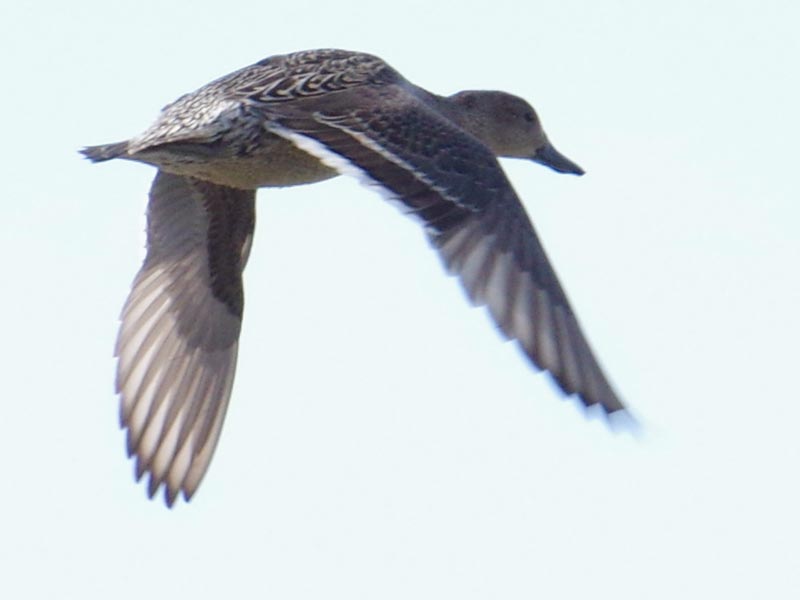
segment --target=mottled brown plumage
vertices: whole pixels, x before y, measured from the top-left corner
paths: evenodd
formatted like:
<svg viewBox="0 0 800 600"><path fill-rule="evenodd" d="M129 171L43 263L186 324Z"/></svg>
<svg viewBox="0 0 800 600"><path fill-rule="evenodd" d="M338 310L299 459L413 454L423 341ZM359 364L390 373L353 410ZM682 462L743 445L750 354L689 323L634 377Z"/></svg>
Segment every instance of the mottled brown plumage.
<svg viewBox="0 0 800 600"><path fill-rule="evenodd" d="M498 156L531 159L564 173L583 174L582 169L552 148L531 105L505 92L467 91L444 98L415 86L376 56L339 50L317 50L271 57L219 79L167 106L150 129L126 142L84 149L85 156L97 161L119 158L148 163L160 168L151 191L148 212L148 253L125 307L117 346L119 390L130 453L137 457L137 477L149 472L151 496L164 483L167 503L171 505L180 491L189 500L207 469L221 429L233 379L243 306L242 274L253 236L255 188L315 183L345 172L371 185L421 222L449 271L459 277L472 303L485 304L501 332L518 342L535 366L548 370L566 394L576 394L586 406L598 404L609 414L624 408L598 364L521 203L497 161Z"/></svg>

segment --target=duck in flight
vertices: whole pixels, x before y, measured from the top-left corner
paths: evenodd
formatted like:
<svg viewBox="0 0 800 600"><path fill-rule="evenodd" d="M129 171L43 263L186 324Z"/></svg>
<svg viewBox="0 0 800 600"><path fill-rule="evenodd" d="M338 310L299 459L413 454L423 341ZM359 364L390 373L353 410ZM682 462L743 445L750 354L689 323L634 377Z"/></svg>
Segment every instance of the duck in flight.
<svg viewBox="0 0 800 600"><path fill-rule="evenodd" d="M534 366L548 371L566 395L576 395L585 406L599 405L608 414L625 409L593 353L522 204L498 162L498 156L533 160L561 173L582 175L584 170L557 151L549 141L533 108L521 98L499 91L463 91L444 98L412 84L381 59L364 53L327 49L273 56L216 80L165 107L149 130L124 142L83 148L83 155L96 162L119 158L157 166L147 209L147 253L122 312L115 353L118 358L116 386L121 399L121 424L127 431L128 454L135 457L137 479L148 473L150 497L164 484L166 505L172 506L180 492L188 502L206 473L221 431L233 383L244 302L242 274L248 258L254 229L256 188L312 184L342 174L355 175L419 221L449 272L458 276L472 304L484 305L504 336L516 340Z"/></svg>

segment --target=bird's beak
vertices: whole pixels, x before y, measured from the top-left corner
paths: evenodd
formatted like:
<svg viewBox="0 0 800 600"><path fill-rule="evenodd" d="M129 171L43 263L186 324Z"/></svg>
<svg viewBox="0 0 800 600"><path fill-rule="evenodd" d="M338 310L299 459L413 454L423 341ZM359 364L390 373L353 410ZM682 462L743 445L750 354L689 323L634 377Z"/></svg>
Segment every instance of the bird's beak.
<svg viewBox="0 0 800 600"><path fill-rule="evenodd" d="M558 172L579 175L583 175L585 170L560 153L548 142L543 147L538 150L532 158L534 161L544 165Z"/></svg>

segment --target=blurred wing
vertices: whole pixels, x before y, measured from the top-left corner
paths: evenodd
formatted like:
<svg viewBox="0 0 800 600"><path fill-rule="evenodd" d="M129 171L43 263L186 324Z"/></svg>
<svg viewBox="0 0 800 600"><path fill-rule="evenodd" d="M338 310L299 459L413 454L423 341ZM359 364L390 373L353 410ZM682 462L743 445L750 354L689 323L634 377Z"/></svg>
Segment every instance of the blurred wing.
<svg viewBox="0 0 800 600"><path fill-rule="evenodd" d="M349 173L374 186L423 223L430 240L439 251L449 271L458 275L472 303L486 304L495 323L506 336L517 340L533 364L550 372L565 393L577 395L586 406L600 404L608 414L624 408L594 356L522 204L491 151L452 122L434 112L403 86L388 86L379 90L362 89L346 95L304 100L293 106L267 108L268 128L343 173Z"/></svg>
<svg viewBox="0 0 800 600"><path fill-rule="evenodd" d="M153 496L163 482L167 504L171 506L180 490L187 501L196 490L207 469L220 434L234 378L243 307L242 273L251 244L255 218L254 191L237 190L159 171L153 183L148 208L147 255L122 312L121 325L115 353L118 358L117 389L121 397L121 423L127 430L128 453L136 456L137 479L149 472L149 496Z"/></svg>

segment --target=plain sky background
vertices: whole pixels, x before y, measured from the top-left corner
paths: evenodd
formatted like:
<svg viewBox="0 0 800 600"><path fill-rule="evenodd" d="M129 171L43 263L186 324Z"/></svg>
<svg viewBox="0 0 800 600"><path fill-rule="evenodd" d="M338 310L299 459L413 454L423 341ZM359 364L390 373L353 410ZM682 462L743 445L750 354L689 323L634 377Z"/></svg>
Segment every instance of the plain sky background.
<svg viewBox="0 0 800 600"><path fill-rule="evenodd" d="M4 2L0 8L3 205L0 221L3 398L0 422L0 598L16 599L272 598L277 599L705 599L800 598L800 367L800 260L798 179L800 15L797 2L673 1L302 2ZM512 344L503 344L481 309L469 308L456 281L447 277L416 224L352 179L259 193L256 238L246 276L246 312L233 398L217 454L195 500L168 510L134 483L117 422L112 351L120 309L143 256L144 208L153 168L120 162L93 166L76 154L80 146L120 140L143 131L163 105L223 74L272 54L317 47L339 47L378 54L412 81L440 94L479 88L508 90L532 101L556 147L588 170L583 178L563 176L523 161L504 161L601 360L644 429L639 437L613 431L558 394L545 376L532 371Z"/></svg>

